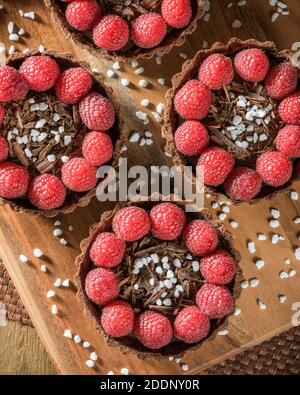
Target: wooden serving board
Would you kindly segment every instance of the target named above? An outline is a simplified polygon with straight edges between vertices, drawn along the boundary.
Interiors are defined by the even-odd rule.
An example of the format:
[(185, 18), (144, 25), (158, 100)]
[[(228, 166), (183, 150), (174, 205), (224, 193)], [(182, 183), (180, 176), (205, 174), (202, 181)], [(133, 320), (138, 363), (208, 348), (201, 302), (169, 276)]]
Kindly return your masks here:
[[(242, 292), (237, 304), (241, 311), (240, 316), (231, 316), (228, 325), (222, 329), (228, 329), (228, 336), (216, 335), (203, 343), (199, 350), (189, 353), (179, 364), (167, 358), (158, 362), (152, 359), (143, 361), (107, 346), (83, 312), (76, 298), (75, 287), (54, 289), (53, 283), (57, 279), (73, 279), (76, 270), (75, 259), (79, 252), (79, 242), (88, 235), (89, 226), (99, 220), (101, 213), (113, 207), (112, 203), (100, 204), (95, 198), (89, 207), (77, 209), (74, 213), (54, 219), (34, 218), (24, 214), (16, 214), (7, 207), (0, 208), (0, 254), (41, 338), (60, 373), (67, 374), (105, 374), (111, 370), (117, 375), (123, 367), (129, 368), (129, 374), (169, 374), (182, 373), (181, 363), (188, 363), (190, 373), (198, 374), (206, 368), (291, 328), (292, 304), (300, 300), (300, 266), (294, 255), (294, 250), (300, 244), (298, 238), (299, 226), (292, 222), (300, 211), (300, 203), (290, 198), (289, 194), (282, 193), (270, 201), (264, 201), (252, 206), (245, 204), (238, 207), (230, 207), (230, 212), (224, 222), (227, 228), (235, 237), (235, 246), (242, 254), (241, 265), (244, 279), (258, 278), (260, 284), (255, 288), (250, 286)], [(131, 81), (129, 88), (123, 87), (117, 78), (108, 80), (119, 97), (127, 129), (141, 131), (145, 128), (138, 122), (134, 114), (142, 99), (147, 97), (153, 105), (149, 109), (149, 119), (156, 103), (163, 102), (165, 93), (173, 74), (179, 70), (183, 61), (181, 52), (190, 57), (207, 41), (210, 45), (215, 41), (226, 40), (231, 37), (267, 39), (274, 40), (280, 49), (289, 48), (297, 38), (300, 11), (295, 1), (288, 1), (291, 13), (289, 17), (282, 16), (275, 24), (271, 24), (269, 3), (256, 0), (248, 1), (257, 12), (256, 18), (249, 7), (227, 7), (228, 1), (212, 0), (210, 22), (202, 21), (197, 31), (184, 47), (175, 50), (163, 59), (162, 65), (157, 65), (155, 61), (143, 62), (145, 70), (141, 76), (135, 75), (131, 65), (122, 65), (119, 74)], [(1, 0), (6, 10), (0, 12), (0, 39), (8, 48), (12, 43), (8, 41), (7, 24), (12, 19), (19, 27), (24, 27), (27, 33), (23, 40), (15, 45), (18, 49), (35, 48), (42, 44), (47, 48), (71, 52), (79, 58), (86, 60), (103, 72), (112, 66), (93, 58), (64, 39), (59, 29), (52, 25), (48, 11), (39, 0), (29, 2)], [(163, 151), (164, 141), (161, 136), (160, 125), (152, 120), (147, 129), (153, 131), (154, 145), (144, 147), (128, 142), (126, 154), (130, 163), (161, 165), (169, 162)], [(63, 336), (65, 329), (70, 329), (74, 335), (78, 334), (84, 340), (89, 341), (99, 357), (95, 369), (88, 368), (85, 363), (91, 351)], [(59, 219), (69, 244), (63, 247), (53, 235), (54, 222)], [(272, 229), (269, 224), (270, 208), (280, 209), (280, 228)], [(20, 18), (18, 9), (37, 12), (36, 21)], [(273, 246), (270, 239), (275, 232), (283, 235), (286, 239)], [(283, 270), (287, 272), (296, 269), (296, 276), (281, 280), (278, 274)], [(256, 254), (250, 254), (246, 245), (250, 240), (256, 243)], [(145, 79), (151, 83), (146, 90), (137, 86), (139, 79)], [(259, 271), (254, 263), (259, 258), (265, 260), (265, 266)], [(33, 248), (40, 248), (44, 254), (42, 258), (34, 258)], [(20, 253), (30, 257), (30, 263), (24, 264), (19, 261)], [(232, 29), (232, 22), (236, 19), (242, 20), (242, 28)], [(45, 294), (51, 289), (56, 290), (56, 296), (50, 300)], [(51, 315), (51, 304), (57, 304), (58, 316)], [(258, 241), (257, 233), (265, 233), (268, 241)], [(157, 83), (157, 78), (165, 78), (167, 83), (164, 87)], [(265, 310), (259, 309), (257, 302), (259, 298), (266, 306)], [(41, 264), (46, 264), (49, 272), (43, 273), (40, 269)], [(234, 229), (229, 225), (231, 220), (238, 222), (238, 228)], [(285, 303), (279, 303), (278, 295), (286, 295)], [(292, 187), (300, 192), (300, 182)], [(290, 266), (283, 262), (287, 257), (291, 260)], [(211, 209), (213, 215), (218, 215), (220, 211)], [(75, 228), (72, 232), (68, 230), (70, 224)], [(205, 204), (210, 207), (209, 199)]]

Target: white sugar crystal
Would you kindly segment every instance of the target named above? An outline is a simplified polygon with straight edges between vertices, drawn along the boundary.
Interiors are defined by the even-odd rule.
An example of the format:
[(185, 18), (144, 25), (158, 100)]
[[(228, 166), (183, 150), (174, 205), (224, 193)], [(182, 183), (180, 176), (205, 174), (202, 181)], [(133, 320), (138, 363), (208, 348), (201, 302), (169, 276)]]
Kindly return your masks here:
[(162, 263), (168, 263), (169, 259), (168, 256), (163, 256), (161, 260)]
[(35, 127), (36, 129), (43, 128), (46, 123), (46, 119), (41, 119), (37, 121)]
[(274, 234), (273, 236), (272, 234), (272, 239), (271, 240), (272, 244), (277, 244), (279, 240), (279, 235), (278, 234)]
[(114, 375), (113, 371), (110, 371), (106, 374), (109, 375)]
[(62, 283), (62, 286), (65, 287), (69, 287), (70, 285), (70, 280), (69, 279), (65, 279)]
[(18, 34), (14, 33), (13, 33), (9, 35), (9, 40), (11, 41), (15, 41), (15, 42), (19, 41), (19, 37)]
[(46, 298), (51, 298), (55, 296), (56, 294), (53, 290), (49, 290), (46, 295), (48, 297)]
[(64, 145), (67, 145), (71, 143), (72, 139), (72, 137), (67, 135), (68, 136), (64, 136)]
[(121, 84), (126, 87), (129, 86), (130, 82), (128, 79), (122, 78), (121, 80)]
[(259, 270), (262, 269), (264, 267), (265, 263), (262, 259), (258, 259), (255, 263), (255, 264), (258, 270), (259, 268)]
[(278, 298), (280, 303), (284, 303), (286, 301), (287, 297), (284, 295), (279, 295)]
[(86, 341), (83, 342), (83, 347), (85, 348), (89, 348), (90, 347), (90, 343)]
[(56, 226), (61, 226), (61, 222), (62, 221), (56, 220), (54, 224)]
[(179, 55), (180, 55), (180, 57), (184, 58), (182, 59), (187, 59), (187, 57), (188, 57), (186, 53), (181, 52)]
[(163, 305), (164, 305), (168, 307), (172, 306), (172, 302), (170, 298), (167, 298), (163, 300)]
[(162, 306), (162, 300), (161, 299), (157, 299), (156, 302), (157, 307), (158, 306)]
[(139, 289), (139, 284), (134, 284), (133, 287), (136, 291), (137, 290)]
[(61, 237), (60, 242), (62, 245), (67, 245), (68, 243), (66, 239), (62, 238)]
[(8, 29), (8, 33), (13, 33), (14, 27), (14, 22), (10, 21), (8, 24), (7, 29)]
[(26, 157), (31, 158), (33, 155), (30, 149), (29, 148), (25, 148), (24, 152), (26, 156)]
[(53, 230), (53, 234), (56, 238), (57, 237), (63, 234), (62, 230), (59, 228), (57, 228)]
[(39, 103), (39, 110), (42, 111), (46, 111), (48, 108), (48, 104), (44, 102), (40, 102), (42, 103)]
[(298, 193), (295, 191), (291, 191), (290, 196), (291, 199), (294, 200), (298, 200)]
[(129, 139), (130, 142), (133, 143), (137, 142), (139, 140), (140, 136), (138, 132), (133, 132), (135, 133), (132, 133)]
[(256, 251), (255, 243), (251, 241), (249, 242), (248, 243), (248, 249), (251, 254), (255, 253)]
[(43, 256), (43, 252), (38, 248), (36, 248), (33, 250), (34, 256), (39, 258)]
[(271, 220), (270, 219), (269, 224), (272, 228), (278, 228), (280, 225), (279, 221), (274, 219), (275, 220)]
[(226, 328), (225, 330), (219, 331), (218, 334), (220, 336), (224, 336), (228, 335), (228, 331)]
[(221, 221), (224, 221), (225, 220), (227, 215), (224, 213), (220, 213), (218, 216)]
[(72, 339), (73, 338), (72, 333), (70, 329), (66, 329), (64, 332), (64, 337)]
[(148, 99), (143, 99), (141, 102), (141, 104), (142, 106), (147, 107), (150, 103)]
[(225, 205), (223, 206), (222, 207), (222, 211), (227, 214), (231, 211), (230, 210), (229, 206)]
[(262, 234), (258, 234), (258, 240), (261, 241), (267, 240), (267, 238), (265, 234), (261, 233)]
[(146, 88), (148, 86), (148, 82), (146, 80), (142, 79), (143, 80), (139, 80), (138, 85), (141, 87)]
[(243, 120), (241, 116), (238, 115), (234, 117), (232, 122), (234, 126), (235, 125), (236, 126), (240, 124), (242, 121)]
[(174, 277), (174, 272), (173, 271), (169, 269), (167, 272), (167, 278), (170, 278)]
[(8, 53), (10, 56), (14, 54), (15, 50), (15, 48), (12, 44), (12, 46), (10, 46)]
[(149, 280), (149, 284), (152, 286), (154, 286), (155, 281), (154, 278), (150, 278)]
[(165, 81), (166, 82), (164, 78), (158, 78), (158, 80), (157, 80), (160, 85), (165, 85)]
[(26, 18), (28, 18), (34, 20), (35, 18), (35, 12), (33, 11), (29, 11), (31, 12), (24, 12), (23, 16)]
[(137, 111), (136, 113), (136, 117), (141, 120), (145, 120), (147, 118), (147, 114), (146, 113), (141, 111)]
[(60, 119), (61, 118), (59, 114), (55, 113), (54, 112), (53, 119), (54, 122), (58, 122)]
[(231, 224), (232, 228), (237, 228), (238, 227), (238, 223), (235, 221), (230, 221), (230, 226)]
[(131, 64), (133, 68), (136, 68), (139, 64), (139, 62), (135, 59), (133, 59)]
[(241, 287), (244, 289), (248, 288), (249, 284), (249, 281), (247, 280), (243, 280), (241, 283)]
[(296, 274), (296, 270), (295, 269), (291, 269), (289, 273), (289, 277), (294, 277)]
[(173, 263), (173, 264), (176, 268), (180, 268), (181, 266), (181, 262), (179, 258), (174, 258)]
[(167, 289), (171, 289), (172, 287), (173, 286), (171, 281), (167, 279), (168, 280), (164, 280), (164, 284)]
[(168, 270), (170, 269), (170, 264), (168, 263), (163, 263), (163, 269)]
[(259, 282), (260, 281), (256, 278), (254, 278), (250, 280), (250, 283), (251, 287), (255, 288), (256, 287), (258, 286)]
[(18, 31), (18, 35), (22, 36), (23, 35), (25, 34), (25, 30), (22, 28)]
[(191, 260), (194, 258), (192, 256), (189, 252), (186, 256), (186, 259)]
[(280, 216), (280, 211), (277, 209), (271, 209), (271, 214), (273, 218), (278, 219)]
[(98, 357), (96, 353), (97, 352), (92, 352), (90, 355), (90, 359), (93, 361), (97, 361)]
[(198, 261), (193, 261), (192, 263), (192, 267), (194, 272), (199, 272), (200, 268), (200, 265)]
[(177, 279), (176, 277), (173, 277), (171, 278), (170, 279), (173, 284), (176, 284), (178, 280)]
[(291, 264), (291, 260), (287, 258), (285, 260), (284, 258), (284, 263), (288, 265)]
[(156, 112), (152, 112), (152, 114), (156, 122), (161, 123), (163, 120), (162, 116), (158, 113)]
[(128, 375), (129, 373), (129, 372), (128, 368), (122, 368), (120, 371), (121, 374), (124, 375)]
[(176, 288), (174, 292), (174, 297), (177, 298), (180, 296), (179, 292)]
[(298, 249), (295, 249), (295, 256), (297, 260), (300, 260), (300, 248), (296, 248)]
[(237, 19), (233, 21), (235, 22), (232, 23), (232, 27), (235, 28), (240, 28), (242, 25), (241, 21)]
[(51, 306), (51, 312), (53, 315), (57, 315), (58, 314), (58, 310), (56, 305), (55, 304)]
[(112, 68), (115, 70), (119, 70), (120, 68), (120, 63), (117, 61), (112, 64)]
[(94, 366), (94, 362), (92, 360), (88, 360), (87, 359), (86, 364), (89, 368), (93, 368)]
[(158, 274), (162, 274), (163, 272), (163, 270), (161, 266), (157, 266), (155, 270), (156, 273)]
[(81, 337), (79, 335), (75, 335), (74, 338), (75, 343), (78, 344), (81, 342)]
[(237, 306), (234, 312), (234, 315), (237, 316), (241, 314), (241, 309), (238, 307)]
[(271, 17), (272, 24), (273, 23), (274, 23), (279, 16), (279, 13), (278, 12), (274, 12)]
[(61, 286), (62, 282), (62, 280), (58, 278), (57, 278), (53, 285), (55, 285), (53, 286), (57, 288)]
[(42, 264), (40, 268), (41, 272), (46, 273), (47, 271), (47, 267), (44, 263), (43, 266)]
[(156, 107), (156, 111), (160, 114), (164, 111), (164, 107), (165, 107), (163, 103), (159, 103)]
[(140, 67), (135, 70), (135, 74), (139, 75), (143, 73), (144, 72), (144, 68), (142, 67)]
[(182, 370), (186, 372), (187, 371), (189, 370), (189, 365), (187, 364), (182, 364), (181, 366)]
[(289, 277), (288, 273), (284, 271), (281, 271), (279, 274), (280, 279), (285, 279)]
[(264, 310), (266, 309), (266, 306), (262, 301), (258, 299), (257, 302), (259, 309)]
[(24, 255), (21, 254), (19, 257), (19, 260), (24, 263), (28, 262), (28, 258)]
[(156, 56), (155, 60), (156, 58), (156, 64), (160, 65), (161, 63), (162, 65), (162, 58), (160, 56)]
[(47, 160), (50, 162), (54, 162), (56, 160), (56, 156), (53, 154), (49, 154), (51, 155), (47, 155)]
[(293, 221), (295, 224), (299, 224), (300, 222), (300, 216), (298, 216), (294, 218)]

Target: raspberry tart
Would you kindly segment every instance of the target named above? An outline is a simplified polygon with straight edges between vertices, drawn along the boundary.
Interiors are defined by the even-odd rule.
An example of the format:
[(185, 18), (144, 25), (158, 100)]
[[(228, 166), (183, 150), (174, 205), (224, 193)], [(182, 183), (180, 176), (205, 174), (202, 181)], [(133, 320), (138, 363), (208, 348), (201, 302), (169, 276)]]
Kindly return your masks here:
[(254, 40), (243, 41), (233, 38), (227, 45), (216, 43), (211, 49), (199, 51), (193, 59), (185, 63), (181, 73), (173, 76), (173, 86), (167, 94), (164, 131), (167, 139), (166, 150), (173, 155), (175, 163), (182, 165), (186, 164), (194, 166), (196, 177), (203, 173), (203, 182), (214, 198), (224, 200), (224, 196), (234, 203), (245, 202), (254, 202), (260, 199), (269, 197), (286, 188), (295, 180), (299, 178), (300, 138), (300, 100), (299, 69), (291, 63), (292, 53), (288, 51), (278, 52), (272, 42), (261, 43)]
[(106, 339), (109, 345), (119, 347), (124, 353), (133, 352), (141, 358), (183, 355), (186, 351), (200, 346), (203, 341), (212, 335), (233, 311), (236, 298), (239, 296), (240, 271), (238, 267), (239, 253), (233, 249), (231, 237), (218, 222), (210, 219), (206, 211), (189, 216), (185, 212), (183, 206), (170, 202), (157, 203), (146, 201), (140, 203), (119, 205), (111, 212), (104, 213), (99, 223), (92, 226), (89, 238), (81, 243), (82, 253), (77, 259), (79, 271), (76, 277), (78, 288), (78, 296), (86, 312), (95, 324), (97, 329)]
[(124, 2), (111, 0), (73, 0), (69, 1), (59, 0), (44, 0), (47, 7), (51, 9), (54, 20), (58, 23), (67, 37), (71, 37), (77, 45), (87, 50), (94, 56), (111, 60), (121, 60), (126, 61), (141, 58), (152, 58), (157, 52), (168, 53), (174, 46), (178, 46), (183, 44), (187, 35), (192, 33), (196, 29), (198, 20), (204, 15), (204, 0), (128, 0)]
[(66, 213), (72, 211), (78, 206), (86, 206), (94, 194), (97, 183), (97, 168), (105, 163), (115, 164), (116, 158), (115, 152), (119, 152), (121, 141), (121, 127), (118, 117), (118, 108), (115, 103), (110, 89), (106, 89), (101, 75), (92, 73), (86, 64), (79, 63), (69, 56), (47, 51), (43, 54), (33, 51), (25, 55), (21, 54), (9, 59), (7, 64), (0, 68), (0, 204), (9, 204), (15, 211), (25, 211), (34, 214), (42, 213), (47, 216), (54, 216), (60, 212)]

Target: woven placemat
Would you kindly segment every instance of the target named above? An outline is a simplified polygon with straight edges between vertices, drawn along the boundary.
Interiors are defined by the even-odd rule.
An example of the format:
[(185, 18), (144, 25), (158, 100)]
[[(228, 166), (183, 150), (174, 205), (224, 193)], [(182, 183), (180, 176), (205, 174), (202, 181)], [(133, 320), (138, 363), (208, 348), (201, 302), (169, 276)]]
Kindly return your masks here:
[[(235, 357), (213, 367), (203, 372), (203, 374), (216, 375), (216, 374), (225, 375), (240, 375), (244, 374), (249, 375), (257, 374), (262, 375), (291, 374), (300, 374), (300, 326), (280, 335), (275, 337), (249, 350), (243, 352)], [(0, 260), (0, 301), (5, 304), (7, 311), (7, 317), (12, 320), (18, 321), (24, 324), (33, 325), (24, 307), (2, 262)]]

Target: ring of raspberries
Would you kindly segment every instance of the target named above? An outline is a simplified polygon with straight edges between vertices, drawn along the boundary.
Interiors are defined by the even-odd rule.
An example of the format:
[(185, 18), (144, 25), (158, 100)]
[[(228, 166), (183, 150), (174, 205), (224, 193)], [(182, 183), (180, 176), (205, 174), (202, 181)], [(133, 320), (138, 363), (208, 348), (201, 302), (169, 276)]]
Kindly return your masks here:
[[(116, 209), (113, 213), (105, 213), (100, 224), (95, 225), (90, 237), (82, 244), (83, 252), (77, 261), (80, 268), (76, 279), (79, 287), (79, 297), (96, 323), (97, 327), (107, 335), (109, 340), (145, 353), (152, 351), (170, 355), (172, 346), (179, 346), (181, 352), (202, 341), (234, 310), (234, 300), (237, 295), (235, 276), (237, 272), (238, 253), (232, 249), (223, 232), (203, 214), (195, 219), (188, 218), (182, 208), (175, 203), (166, 202), (157, 204), (151, 203), (146, 208), (131, 205)], [(179, 354), (177, 348), (173, 353)]]
[(96, 50), (100, 50), (102, 54), (127, 54), (134, 53), (139, 54), (143, 52), (149, 53), (150, 49), (157, 48), (162, 49), (171, 43), (171, 36), (174, 31), (174, 39), (183, 32), (189, 33), (187, 28), (193, 24), (196, 28), (196, 20), (204, 14), (203, 0), (142, 0), (138, 1), (132, 0), (121, 2), (110, 0), (99, 1), (95, 0), (46, 0), (46, 4), (50, 6), (54, 12), (55, 19), (60, 22), (64, 30), (67, 28), (69, 34), (80, 44), (84, 43)]
[(169, 92), (165, 123), (166, 134), (175, 144), (177, 152), (191, 164), (196, 166), (196, 174), (203, 175), (204, 184), (217, 196), (225, 195), (233, 201), (250, 201), (255, 198), (266, 197), (283, 188), (293, 179), (293, 169), (297, 170), (295, 163), (300, 156), (300, 91), (298, 91), (298, 69), (291, 63), (290, 56), (287, 52), (279, 54), (271, 43), (262, 44), (254, 41), (244, 42), (233, 38), (227, 46), (215, 45), (211, 50), (198, 52), (194, 59), (185, 65), (181, 74), (175, 76), (173, 87)]
[(100, 82), (100, 77), (94, 77), (88, 69), (71, 60), (49, 51), (44, 54), (36, 54), (16, 57), (9, 65), (0, 66), (0, 196), (5, 202), (40, 210), (49, 215), (57, 209), (63, 209), (85, 198), (97, 185), (97, 167), (111, 160), (114, 149), (114, 143), (111, 137), (116, 121), (115, 109)]

